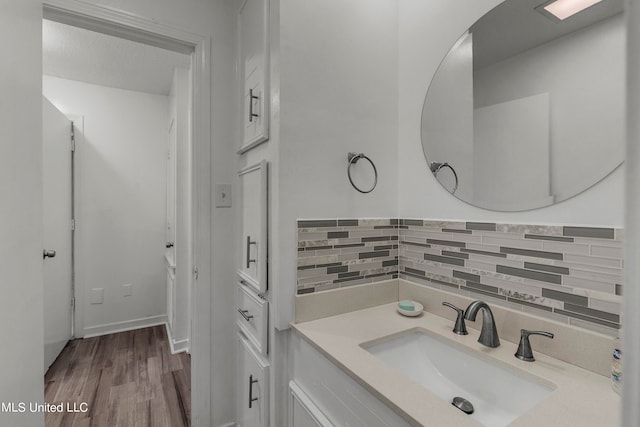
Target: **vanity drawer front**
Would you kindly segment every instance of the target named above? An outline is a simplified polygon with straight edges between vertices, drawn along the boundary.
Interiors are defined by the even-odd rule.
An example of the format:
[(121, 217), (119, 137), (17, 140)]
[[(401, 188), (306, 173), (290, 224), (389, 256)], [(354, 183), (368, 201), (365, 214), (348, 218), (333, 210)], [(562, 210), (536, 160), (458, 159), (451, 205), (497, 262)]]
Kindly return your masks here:
[(239, 327), (258, 351), (263, 355), (268, 354), (268, 301), (261, 298), (251, 289), (247, 286), (239, 282), (237, 288), (236, 299), (237, 303), (236, 316), (236, 322)]

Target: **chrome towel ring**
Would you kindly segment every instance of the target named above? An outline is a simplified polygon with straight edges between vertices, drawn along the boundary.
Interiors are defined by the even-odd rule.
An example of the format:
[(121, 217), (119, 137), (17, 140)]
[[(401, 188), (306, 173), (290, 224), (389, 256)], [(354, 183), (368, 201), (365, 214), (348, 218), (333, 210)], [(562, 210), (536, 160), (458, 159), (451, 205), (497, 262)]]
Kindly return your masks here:
[(455, 183), (453, 190), (452, 189), (451, 194), (454, 194), (458, 187), (458, 183), (459, 183), (457, 174), (453, 167), (449, 164), (446, 162), (433, 162), (430, 164), (430, 168), (432, 172), (436, 178), (439, 171), (445, 167), (450, 169), (454, 175)]
[[(378, 178), (377, 168), (376, 167), (372, 160), (362, 153), (349, 152), (348, 155), (348, 169), (347, 169), (349, 181), (354, 188), (361, 193), (370, 193), (376, 187)], [(353, 181), (351, 174), (351, 167), (361, 159), (366, 159), (371, 165), (373, 169), (375, 176), (373, 186), (367, 190), (363, 190), (357, 187)]]

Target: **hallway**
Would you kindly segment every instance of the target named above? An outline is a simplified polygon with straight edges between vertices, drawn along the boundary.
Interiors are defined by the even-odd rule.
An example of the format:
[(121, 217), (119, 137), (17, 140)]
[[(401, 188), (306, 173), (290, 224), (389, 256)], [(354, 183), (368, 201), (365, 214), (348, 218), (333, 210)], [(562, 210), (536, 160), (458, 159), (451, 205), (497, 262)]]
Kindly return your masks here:
[(97, 426), (140, 426), (167, 427), (189, 426), (191, 409), (190, 390), (190, 357), (187, 353), (171, 354), (164, 325), (90, 338), (70, 341), (45, 376), (45, 401), (50, 404), (64, 404), (83, 412), (46, 413), (46, 427)]

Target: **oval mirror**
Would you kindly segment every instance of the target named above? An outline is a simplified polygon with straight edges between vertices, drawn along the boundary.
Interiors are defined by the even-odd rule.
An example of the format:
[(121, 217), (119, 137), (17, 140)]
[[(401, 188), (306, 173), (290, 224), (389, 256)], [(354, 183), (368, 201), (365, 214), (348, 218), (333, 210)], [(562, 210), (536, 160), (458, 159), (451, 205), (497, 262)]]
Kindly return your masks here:
[(519, 211), (548, 206), (567, 199), (587, 189), (609, 174), (622, 163), (624, 155), (625, 105), (625, 25), (622, 0), (602, 0), (573, 15), (556, 17), (555, 1), (540, 4), (540, 0), (506, 0), (478, 20), (454, 45), (439, 67), (428, 89), (422, 115), (422, 146), (430, 169), (440, 183), (456, 197), (475, 206), (499, 211)]

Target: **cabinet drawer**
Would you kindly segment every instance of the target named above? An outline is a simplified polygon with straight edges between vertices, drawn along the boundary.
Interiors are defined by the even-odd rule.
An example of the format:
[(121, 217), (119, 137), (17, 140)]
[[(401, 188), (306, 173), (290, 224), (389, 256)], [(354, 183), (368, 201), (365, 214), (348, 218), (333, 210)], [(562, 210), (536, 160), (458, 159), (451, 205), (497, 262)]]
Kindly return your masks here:
[(248, 286), (238, 282), (236, 297), (237, 304), (236, 317), (236, 322), (239, 327), (247, 338), (262, 355), (268, 354), (268, 301), (262, 299), (255, 294)]
[(236, 379), (237, 383), (236, 410), (236, 425), (239, 427), (269, 427), (269, 364), (257, 353), (241, 331), (238, 334), (238, 369)]

